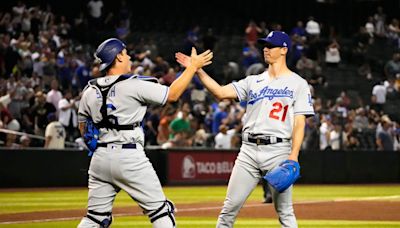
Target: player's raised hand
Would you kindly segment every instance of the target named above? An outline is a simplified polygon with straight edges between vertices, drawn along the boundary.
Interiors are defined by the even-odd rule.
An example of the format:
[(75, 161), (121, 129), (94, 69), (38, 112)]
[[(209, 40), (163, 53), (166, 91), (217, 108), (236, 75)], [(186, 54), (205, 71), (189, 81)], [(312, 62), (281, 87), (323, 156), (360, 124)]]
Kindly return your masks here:
[(177, 52), (175, 55), (176, 61), (180, 64), (185, 67), (188, 67), (190, 64), (190, 57), (180, 52)]
[(209, 50), (206, 51), (198, 55), (196, 49), (192, 47), (192, 51), (190, 59), (190, 65), (195, 67), (198, 69), (204, 66), (206, 66), (212, 63), (211, 59), (213, 58), (213, 53)]

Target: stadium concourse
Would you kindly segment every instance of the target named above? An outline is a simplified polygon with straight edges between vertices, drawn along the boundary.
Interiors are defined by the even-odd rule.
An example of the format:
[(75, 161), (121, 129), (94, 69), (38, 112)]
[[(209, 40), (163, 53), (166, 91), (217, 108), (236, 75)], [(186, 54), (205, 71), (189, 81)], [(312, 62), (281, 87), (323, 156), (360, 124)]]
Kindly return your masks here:
[[(308, 81), (313, 94), (312, 99), (317, 115), (307, 120), (306, 134), (302, 150), (400, 150), (400, 130), (398, 105), (400, 101), (400, 69), (398, 5), (393, 1), (376, 1), (357, 7), (351, 19), (345, 12), (342, 18), (336, 19), (332, 12), (347, 9), (348, 1), (302, 1), (308, 10), (283, 18), (273, 12), (266, 17), (243, 9), (243, 17), (230, 17), (234, 12), (239, 14), (243, 4), (233, 1), (228, 7), (233, 9), (215, 21), (215, 16), (198, 18), (192, 14), (201, 14), (206, 7), (197, 8), (190, 16), (176, 1), (160, 2), (158, 6), (172, 6), (169, 13), (157, 13), (160, 7), (155, 7), (156, 16), (151, 19), (140, 17), (144, 12), (152, 14), (151, 10), (136, 12), (133, 4), (123, 0), (115, 4), (110, 1), (92, 0), (69, 7), (66, 3), (28, 1), (8, 2), (2, 5), (0, 15), (0, 95), (1, 119), (0, 132), (1, 146), (11, 148), (42, 147), (55, 148), (46, 132), (51, 122), (63, 127), (66, 135), (65, 140), (58, 143), (62, 147), (75, 147), (84, 146), (77, 130), (75, 116), (81, 93), (89, 80), (100, 76), (93, 58), (94, 48), (105, 38), (116, 37), (127, 43), (127, 48), (132, 58), (132, 73), (157, 77), (162, 84), (168, 85), (182, 73), (182, 67), (175, 62), (174, 55), (178, 50), (187, 53), (193, 45), (199, 50), (212, 49), (215, 57), (212, 65), (204, 69), (218, 81), (224, 84), (264, 70), (261, 48), (251, 42), (255, 38), (265, 36), (270, 30), (281, 30), (290, 34), (293, 45), (288, 57), (289, 67)], [(207, 92), (196, 77), (178, 103), (160, 108), (150, 108), (143, 123), (146, 134), (146, 145), (165, 148), (182, 147), (204, 147), (237, 148), (240, 144), (241, 123), (246, 104), (227, 100), (217, 101)], [(296, 11), (300, 3), (293, 3), (289, 11)], [(251, 8), (262, 8), (264, 3), (255, 3)], [(287, 9), (283, 3), (276, 3), (276, 8)], [(209, 11), (213, 15), (220, 11), (216, 8)], [(312, 15), (313, 9), (320, 9), (319, 13)], [(74, 11), (62, 11), (63, 6)]]

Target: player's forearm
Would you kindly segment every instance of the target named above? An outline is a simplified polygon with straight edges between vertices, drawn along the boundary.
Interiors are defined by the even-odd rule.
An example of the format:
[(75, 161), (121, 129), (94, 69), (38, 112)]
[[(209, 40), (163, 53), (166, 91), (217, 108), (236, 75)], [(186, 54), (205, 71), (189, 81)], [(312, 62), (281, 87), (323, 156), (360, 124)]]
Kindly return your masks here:
[(205, 87), (218, 99), (223, 99), (222, 86), (220, 85), (212, 78), (202, 69), (199, 69), (197, 72), (199, 78)]
[(301, 146), (304, 138), (305, 118), (303, 115), (304, 118), (299, 119), (299, 118), (296, 119), (292, 135), (292, 146), (291, 153), (289, 157), (289, 159), (293, 160), (298, 161), (298, 157)]
[(168, 102), (176, 102), (188, 86), (192, 79), (194, 74), (195, 74), (197, 69), (193, 66), (188, 66), (178, 79), (175, 80), (170, 86), (168, 96)]
[(85, 127), (86, 127), (84, 122), (79, 122), (79, 130), (82, 137), (84, 136), (84, 131)]

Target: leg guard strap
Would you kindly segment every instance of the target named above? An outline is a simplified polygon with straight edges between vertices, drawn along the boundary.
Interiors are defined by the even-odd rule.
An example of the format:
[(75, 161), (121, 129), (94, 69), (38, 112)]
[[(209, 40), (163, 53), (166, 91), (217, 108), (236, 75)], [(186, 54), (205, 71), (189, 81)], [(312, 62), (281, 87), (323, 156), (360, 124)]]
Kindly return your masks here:
[[(172, 223), (175, 228), (176, 224), (175, 219), (174, 215), (175, 209), (174, 205), (171, 201), (167, 200), (166, 200), (164, 204), (159, 208), (155, 211), (150, 214), (149, 215), (150, 220), (152, 223), (157, 220), (165, 216), (168, 216), (171, 220)], [(167, 211), (160, 214), (157, 214), (165, 208), (166, 207), (167, 207)]]
[[(97, 212), (90, 210), (89, 210), (86, 216), (87, 218), (100, 225), (100, 228), (106, 228), (110, 227), (110, 226), (112, 222), (112, 213), (110, 212)], [(101, 221), (92, 216), (93, 215), (107, 216), (109, 217)]]

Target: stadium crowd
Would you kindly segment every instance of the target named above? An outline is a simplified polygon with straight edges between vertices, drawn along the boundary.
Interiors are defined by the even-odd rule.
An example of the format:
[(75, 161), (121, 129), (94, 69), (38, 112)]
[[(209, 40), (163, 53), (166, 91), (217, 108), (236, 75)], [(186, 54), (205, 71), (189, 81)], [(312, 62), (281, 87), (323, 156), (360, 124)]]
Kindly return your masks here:
[[(104, 15), (104, 3), (100, 0), (89, 0), (87, 11), (74, 18), (53, 14), (51, 7), (27, 6), (21, 0), (8, 11), (0, 12), (0, 137), (3, 147), (18, 148), (35, 147), (64, 148), (64, 141), (69, 142), (66, 146), (83, 146), (77, 127), (77, 110), (81, 93), (89, 80), (101, 76), (93, 57), (93, 49), (99, 44), (91, 42), (91, 37), (98, 35), (97, 31), (108, 31), (109, 36), (117, 37), (127, 42), (127, 48), (132, 58), (132, 73), (142, 75), (150, 75), (158, 78), (160, 83), (168, 85), (181, 74), (182, 68), (177, 63), (165, 60), (158, 52), (158, 46), (153, 40), (142, 39), (132, 43), (129, 38), (135, 32), (130, 30), (130, 14), (126, 7), (126, 2), (122, 0), (119, 11)], [(333, 28), (323, 36), (321, 32), (327, 29), (311, 17), (293, 23), (293, 28), (282, 28), (281, 24), (250, 21), (247, 27), (243, 28), (242, 55), (238, 60), (225, 63), (223, 79), (227, 82), (253, 74), (257, 74), (265, 70), (261, 49), (257, 45), (257, 38), (264, 36), (271, 30), (283, 30), (290, 33), (293, 42), (288, 61), (289, 67), (307, 80), (311, 88), (316, 117), (308, 118), (303, 150), (367, 150), (400, 151), (400, 112), (386, 113), (385, 104), (390, 101), (400, 103), (400, 35), (399, 18), (393, 18), (389, 21), (382, 8), (378, 8), (354, 34), (349, 44), (341, 44), (340, 37)], [(146, 145), (158, 145), (163, 148), (180, 147), (214, 147), (220, 149), (236, 148), (240, 146), (241, 129), (246, 103), (228, 100), (216, 101), (205, 89), (196, 77), (177, 104), (150, 108), (142, 125), (146, 134)], [(352, 64), (357, 67), (349, 81), (370, 82), (369, 93), (361, 92), (357, 98), (329, 84), (326, 73)], [(204, 32), (202, 26), (194, 26), (188, 32), (185, 40), (182, 44), (182, 51), (186, 52), (193, 46), (199, 49), (215, 49), (218, 44), (218, 38), (210, 28)], [(378, 40), (391, 47), (392, 59), (385, 59), (380, 69), (374, 71), (373, 62), (366, 58), (368, 48)], [(353, 63), (342, 56), (346, 50), (351, 53)], [(44, 140), (37, 139), (31, 135), (42, 136)], [(334, 96), (327, 96), (328, 91)], [(348, 82), (342, 81), (343, 86)]]

